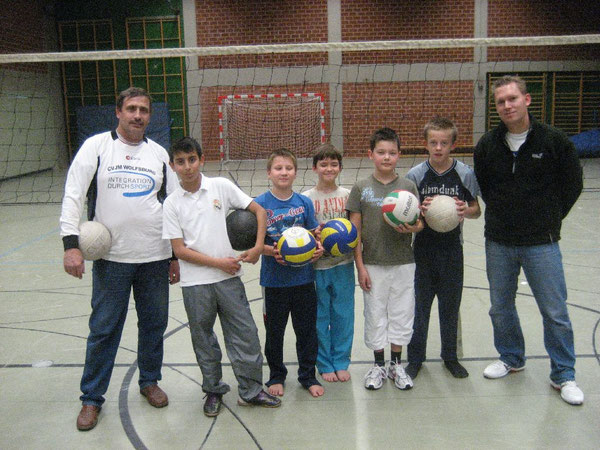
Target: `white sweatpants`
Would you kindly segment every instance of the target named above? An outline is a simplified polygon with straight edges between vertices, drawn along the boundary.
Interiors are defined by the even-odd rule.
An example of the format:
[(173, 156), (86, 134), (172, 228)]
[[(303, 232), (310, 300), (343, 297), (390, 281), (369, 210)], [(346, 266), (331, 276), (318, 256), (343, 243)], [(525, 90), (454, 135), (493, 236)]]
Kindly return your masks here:
[(415, 306), (415, 296), (414, 285), (415, 263), (408, 264), (387, 266), (375, 265), (365, 265), (371, 280), (371, 288), (369, 292), (363, 290), (364, 300), (364, 336), (366, 346), (372, 350), (382, 350), (389, 344), (402, 345), (409, 345), (412, 336)]

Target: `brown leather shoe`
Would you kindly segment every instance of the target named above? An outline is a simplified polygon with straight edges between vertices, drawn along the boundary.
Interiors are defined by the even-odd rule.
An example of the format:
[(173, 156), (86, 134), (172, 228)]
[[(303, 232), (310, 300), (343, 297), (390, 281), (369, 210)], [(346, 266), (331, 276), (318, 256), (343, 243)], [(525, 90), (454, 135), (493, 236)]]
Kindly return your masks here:
[(81, 410), (78, 416), (76, 424), (79, 431), (87, 431), (93, 429), (96, 425), (98, 421), (98, 417), (101, 407), (93, 405), (83, 405)]
[(140, 393), (147, 398), (148, 403), (152, 406), (156, 408), (160, 408), (164, 407), (168, 405), (168, 398), (165, 392), (156, 384), (152, 384), (147, 386), (140, 390)]

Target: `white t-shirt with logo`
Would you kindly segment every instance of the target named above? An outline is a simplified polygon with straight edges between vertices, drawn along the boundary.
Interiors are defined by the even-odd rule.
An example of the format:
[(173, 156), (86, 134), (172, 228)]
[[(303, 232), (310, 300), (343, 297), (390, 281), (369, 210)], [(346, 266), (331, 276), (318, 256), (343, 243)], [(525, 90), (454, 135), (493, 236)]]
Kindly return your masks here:
[[(203, 175), (201, 181), (201, 186), (198, 191), (191, 193), (180, 187), (168, 197), (164, 204), (164, 219), (163, 238), (168, 239), (183, 239), (185, 247), (212, 257), (236, 257), (237, 253), (233, 250), (228, 237), (226, 226), (226, 218), (230, 209), (246, 209), (253, 200), (229, 180), (221, 177), (210, 178)], [(217, 268), (192, 263), (180, 259), (181, 278), (180, 282), (182, 287), (216, 283), (232, 277), (243, 275), (241, 269), (236, 274), (232, 275)]]
[[(167, 185), (167, 193), (174, 191), (178, 185), (177, 176), (169, 166), (169, 158), (165, 149), (154, 141), (147, 139), (136, 145), (125, 144), (117, 138), (115, 133), (106, 132), (88, 138), (80, 148), (70, 167), (66, 182), (60, 221), (61, 236), (79, 235), (79, 223), (81, 219), (86, 199), (86, 193), (97, 169), (97, 196), (94, 220), (103, 224), (109, 229), (112, 239), (112, 246), (105, 259), (115, 262), (130, 263), (150, 262), (169, 258), (172, 254), (169, 240), (162, 239), (162, 206), (157, 195), (165, 181)], [(166, 164), (167, 180), (163, 180), (163, 171)]]

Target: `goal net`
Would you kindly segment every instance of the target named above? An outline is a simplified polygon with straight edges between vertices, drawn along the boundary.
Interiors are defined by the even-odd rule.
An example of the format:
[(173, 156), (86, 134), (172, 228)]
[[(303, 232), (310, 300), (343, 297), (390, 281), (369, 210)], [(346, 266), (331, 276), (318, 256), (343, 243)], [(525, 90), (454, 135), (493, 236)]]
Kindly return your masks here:
[(318, 145), (325, 142), (325, 113), (322, 93), (283, 93), (281, 94), (242, 94), (223, 96), (218, 98), (219, 118), (219, 145), (221, 158), (223, 161), (267, 158), (273, 149), (284, 147), (291, 151), (298, 157), (309, 157)]
[(189, 134), (201, 143), (206, 160), (205, 174), (231, 177), (252, 197), (267, 189), (265, 159), (274, 148), (285, 147), (297, 153), (300, 165), (294, 188), (300, 191), (315, 184), (310, 155), (320, 143), (329, 142), (344, 153), (344, 166), (339, 183), (349, 187), (373, 169), (366, 156), (371, 133), (385, 125), (398, 131), (401, 141), (400, 175), (424, 159), (422, 128), (434, 116), (445, 116), (456, 123), (459, 133), (455, 155), (470, 164), (472, 151), (479, 138), (498, 123), (490, 88), (492, 81), (505, 74), (518, 74), (526, 80), (532, 97), (531, 113), (539, 119), (562, 129), (570, 136), (598, 128), (600, 113), (600, 34), (588, 35), (313, 43), (244, 46), (81, 51), (49, 53), (0, 54), (0, 204), (61, 202), (66, 172), (80, 145), (81, 117), (96, 119), (95, 107), (111, 112), (118, 93), (133, 84), (144, 88), (169, 111), (170, 141)]

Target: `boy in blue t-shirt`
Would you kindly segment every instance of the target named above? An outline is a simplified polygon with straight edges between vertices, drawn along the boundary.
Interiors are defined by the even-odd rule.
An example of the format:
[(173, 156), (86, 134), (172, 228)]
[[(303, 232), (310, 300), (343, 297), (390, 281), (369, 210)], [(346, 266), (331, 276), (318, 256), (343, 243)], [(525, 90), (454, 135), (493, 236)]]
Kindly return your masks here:
[[(283, 359), (283, 343), (286, 325), (290, 314), (297, 341), (296, 347), (299, 366), (298, 373), (298, 381), (315, 397), (323, 396), (324, 390), (316, 378), (315, 367), (318, 349), (318, 343), (316, 330), (317, 302), (314, 280), (314, 270), (311, 263), (300, 267), (286, 266), (275, 245), (284, 231), (293, 226), (299, 226), (311, 231), (316, 230), (319, 224), (316, 219), (312, 201), (304, 195), (293, 192), (292, 186), (296, 176), (297, 162), (293, 153), (286, 149), (278, 149), (272, 153), (267, 162), (267, 174), (272, 186), (270, 190), (257, 197), (255, 201), (267, 211), (267, 229), (260, 273), (260, 284), (264, 287), (265, 297), (265, 321), (266, 333), (265, 354), (270, 370), (270, 376), (267, 385), (270, 394), (282, 396), (287, 372)], [(317, 249), (312, 261), (319, 258), (323, 252), (322, 246), (317, 238)]]
[(408, 172), (407, 177), (416, 184), (419, 192), (422, 212), (426, 212), (434, 196), (445, 195), (455, 198), (457, 212), (462, 223), (452, 230), (445, 233), (436, 232), (425, 223), (425, 229), (416, 235), (413, 246), (416, 266), (415, 279), (415, 312), (413, 336), (408, 347), (408, 365), (405, 370), (409, 376), (415, 379), (426, 357), (426, 346), (430, 315), (433, 299), (437, 294), (441, 340), (441, 357), (446, 367), (455, 378), (464, 378), (468, 376), (467, 370), (458, 362), (457, 349), (457, 339), (458, 317), (462, 294), (463, 278), (462, 219), (467, 218), (478, 218), (481, 212), (478, 200), (479, 188), (473, 170), (465, 164), (449, 156), (455, 146), (458, 131), (453, 122), (445, 118), (437, 117), (426, 124), (424, 131), (425, 145), (429, 155), (428, 160), (414, 167)]

